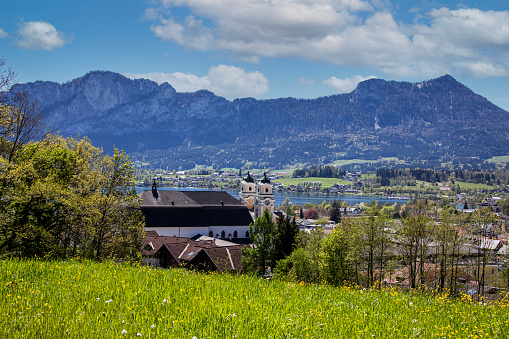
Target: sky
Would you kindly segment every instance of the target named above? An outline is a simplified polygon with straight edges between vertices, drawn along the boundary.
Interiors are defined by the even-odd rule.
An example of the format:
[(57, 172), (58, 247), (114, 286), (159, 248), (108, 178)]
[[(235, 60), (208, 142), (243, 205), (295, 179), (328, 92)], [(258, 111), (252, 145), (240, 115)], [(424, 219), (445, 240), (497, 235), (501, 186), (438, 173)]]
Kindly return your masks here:
[(242, 97), (262, 99), (286, 97), (311, 98), (351, 92), (360, 81), (371, 78), (400, 81), (421, 82), (448, 74), (500, 107), (509, 111), (509, 0), (446, 1), (424, 0), (411, 1), (405, 0), (138, 0), (36, 1), (19, 0), (5, 2), (0, 13), (0, 55), (15, 72), (20, 83), (42, 80), (63, 83), (82, 76), (92, 70), (105, 70), (119, 73), (131, 78), (147, 78), (159, 83), (168, 82), (180, 93), (207, 89), (230, 100)]

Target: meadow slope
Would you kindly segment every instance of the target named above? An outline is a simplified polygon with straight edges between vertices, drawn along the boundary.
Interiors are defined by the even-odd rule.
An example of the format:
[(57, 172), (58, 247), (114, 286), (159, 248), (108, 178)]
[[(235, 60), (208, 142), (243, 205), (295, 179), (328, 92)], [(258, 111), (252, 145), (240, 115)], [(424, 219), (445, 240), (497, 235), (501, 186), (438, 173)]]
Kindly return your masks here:
[(307, 285), (275, 281), (266, 281), (252, 277), (211, 274), (199, 274), (181, 269), (166, 270), (118, 264), (110, 262), (102, 263), (75, 260), (56, 262), (33, 260), (0, 260), (0, 338), (102, 338), (144, 337), (159, 338), (404, 338), (498, 338), (506, 337), (509, 329), (508, 303), (483, 304), (437, 296), (403, 293), (396, 290), (375, 291), (346, 287), (339, 288), (323, 285)]

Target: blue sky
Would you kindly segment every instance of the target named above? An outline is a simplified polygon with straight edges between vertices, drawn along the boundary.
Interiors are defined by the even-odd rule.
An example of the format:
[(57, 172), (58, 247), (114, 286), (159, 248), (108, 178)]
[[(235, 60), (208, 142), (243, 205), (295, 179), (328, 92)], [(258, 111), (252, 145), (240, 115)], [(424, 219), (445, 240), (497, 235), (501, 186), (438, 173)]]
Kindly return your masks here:
[(352, 91), (358, 82), (371, 77), (402, 81), (419, 82), (448, 74), (504, 109), (509, 110), (509, 0), (458, 1), (328, 0), (144, 0), (33, 1), (20, 0), (3, 3), (0, 15), (0, 55), (17, 74), (19, 82), (44, 80), (62, 83), (82, 76), (92, 70), (107, 70), (120, 73), (132, 78), (145, 77), (160, 83), (166, 81), (179, 91), (186, 92), (204, 88), (229, 99), (240, 97), (271, 98), (284, 97), (311, 98)]

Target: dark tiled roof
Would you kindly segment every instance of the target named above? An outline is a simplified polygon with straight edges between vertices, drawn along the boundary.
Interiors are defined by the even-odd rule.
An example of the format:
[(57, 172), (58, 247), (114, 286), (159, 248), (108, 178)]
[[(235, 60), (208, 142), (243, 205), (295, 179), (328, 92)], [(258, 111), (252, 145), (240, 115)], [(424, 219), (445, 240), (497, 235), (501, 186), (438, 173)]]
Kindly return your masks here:
[(223, 191), (185, 191), (184, 194), (198, 204), (202, 206), (236, 206), (240, 207), (244, 206), (241, 202), (232, 196), (228, 193)]
[(223, 191), (180, 191), (158, 190), (155, 195), (152, 190), (145, 190), (139, 194), (142, 201), (142, 206), (176, 206), (180, 207), (199, 206), (236, 206), (240, 207), (244, 205), (228, 193)]
[(226, 192), (220, 191), (164, 191), (160, 190), (155, 194), (151, 191), (144, 191), (139, 195), (142, 200), (141, 210), (145, 217), (146, 227), (197, 227), (220, 226), (246, 226), (253, 222), (252, 218), (248, 210), (243, 204)]
[(199, 207), (200, 205), (194, 201), (185, 194), (187, 192), (177, 191), (173, 191), (157, 190), (157, 193), (154, 194), (152, 190), (143, 190), (139, 195), (141, 199), (141, 207), (150, 206), (171, 206), (188, 207), (190, 206)]
[(183, 249), (185, 245), (191, 242), (196, 243), (193, 240), (183, 237), (154, 236), (147, 236), (143, 242), (142, 251), (142, 255), (147, 256), (154, 256), (161, 246), (173, 244), (171, 245), (181, 244)]
[(143, 243), (142, 250), (142, 254), (147, 257), (157, 257), (156, 253), (160, 252), (164, 249), (170, 253), (178, 264), (182, 264), (197, 265), (204, 258), (209, 258), (218, 271), (239, 271), (243, 270), (241, 262), (243, 245), (217, 247), (213, 241), (196, 241), (182, 237), (154, 236), (147, 236)]

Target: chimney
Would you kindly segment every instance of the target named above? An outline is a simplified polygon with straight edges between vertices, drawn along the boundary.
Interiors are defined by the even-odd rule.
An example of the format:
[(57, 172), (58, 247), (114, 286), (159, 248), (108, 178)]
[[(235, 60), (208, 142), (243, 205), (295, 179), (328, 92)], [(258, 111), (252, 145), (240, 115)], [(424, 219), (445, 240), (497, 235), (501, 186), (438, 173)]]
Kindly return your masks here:
[(157, 185), (155, 179), (153, 181), (152, 188), (152, 192), (153, 196), (157, 199), (158, 198)]

